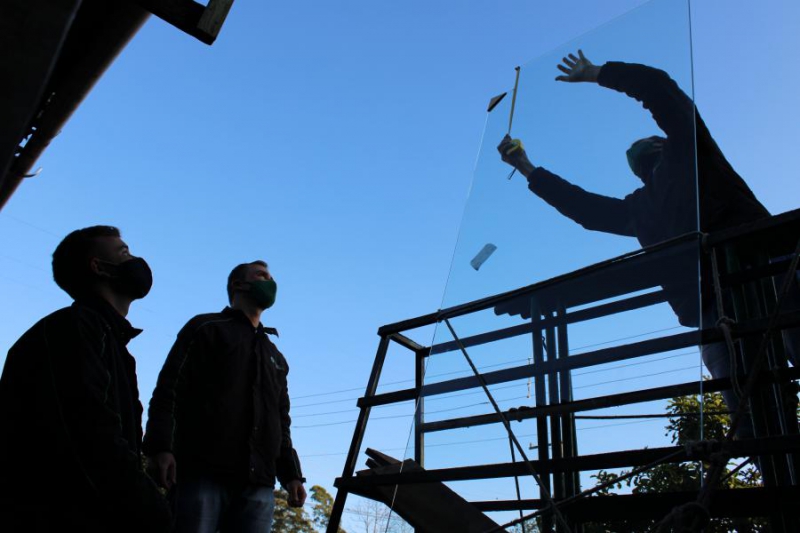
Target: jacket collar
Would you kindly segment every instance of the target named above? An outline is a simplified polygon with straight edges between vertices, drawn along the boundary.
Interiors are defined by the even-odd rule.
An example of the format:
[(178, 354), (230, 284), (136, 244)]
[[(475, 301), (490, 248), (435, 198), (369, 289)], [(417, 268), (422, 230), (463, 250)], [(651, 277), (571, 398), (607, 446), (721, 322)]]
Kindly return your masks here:
[(92, 309), (100, 314), (105, 320), (111, 329), (113, 334), (125, 344), (140, 334), (143, 330), (133, 327), (128, 320), (124, 317), (109, 303), (101, 297), (97, 296), (91, 296), (76, 300), (72, 306), (84, 306)]
[[(228, 306), (222, 310), (222, 315), (241, 321), (249, 327), (252, 328), (252, 324), (249, 318), (241, 310), (232, 308)], [(277, 329), (272, 327), (266, 327), (259, 322), (258, 326), (255, 328), (257, 333), (264, 333), (265, 334), (279, 336)]]

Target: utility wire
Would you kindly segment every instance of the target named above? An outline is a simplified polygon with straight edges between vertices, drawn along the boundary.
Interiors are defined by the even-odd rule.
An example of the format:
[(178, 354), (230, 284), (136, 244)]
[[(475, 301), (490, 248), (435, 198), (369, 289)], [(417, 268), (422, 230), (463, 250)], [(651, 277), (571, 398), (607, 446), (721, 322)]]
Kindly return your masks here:
[[(614, 371), (623, 368), (651, 364), (679, 357), (683, 357), (689, 355), (696, 355), (697, 351), (688, 351), (659, 358), (646, 361), (637, 361), (623, 364), (615, 365), (600, 369), (576, 372), (571, 375), (575, 377), (596, 373), (600, 373)], [(291, 409), (295, 409), (323, 405), (329, 405), (333, 403), (342, 403), (356, 401), (361, 397), (351, 397), (345, 399), (329, 401), (325, 401), (298, 405), (293, 405)], [(455, 394), (435, 396), (425, 399), (429, 402), (462, 396), (482, 394), (482, 391), (472, 391)], [(292, 399), (302, 398), (327, 394), (334, 394), (338, 392), (347, 392), (355, 390), (363, 390), (363, 386), (355, 389), (347, 389), (325, 393), (313, 394), (294, 398)], [(498, 364), (480, 367), (479, 368), (483, 369), (510, 364), (529, 361), (526, 359), (517, 359)], [(518, 382), (510, 385), (501, 387), (493, 387), (493, 390), (499, 390), (519, 386)], [(415, 380), (411, 379), (394, 382), (396, 384), (411, 382)], [(433, 375), (432, 377), (454, 374), (450, 373)], [(463, 373), (462, 370), (456, 373)]]
[[(697, 367), (691, 366), (659, 372), (628, 377), (576, 387), (572, 388), (575, 390), (622, 382), (627, 381), (640, 380), (647, 377), (651, 377), (690, 370)], [(489, 401), (432, 411), (427, 411), (426, 415), (448, 412), (489, 404)], [(319, 416), (324, 416), (334, 414), (341, 414), (351, 412), (358, 407), (352, 409), (311, 414), (295, 415), (292, 418), (301, 418)], [(355, 422), (355, 420), (321, 424), (317, 425), (293, 426), (299, 428), (306, 428), (345, 424)], [(528, 399), (526, 395), (496, 400), (499, 402), (505, 402), (523, 399)], [(370, 419), (377, 420), (389, 418), (409, 417), (414, 415), (410, 414), (408, 415), (402, 415), (383, 417), (373, 417)], [(494, 391), (521, 386), (515, 383), (514, 385), (505, 387), (498, 387)], [(483, 391), (468, 393), (472, 395), (478, 394)], [(379, 407), (394, 407), (388, 405)]]

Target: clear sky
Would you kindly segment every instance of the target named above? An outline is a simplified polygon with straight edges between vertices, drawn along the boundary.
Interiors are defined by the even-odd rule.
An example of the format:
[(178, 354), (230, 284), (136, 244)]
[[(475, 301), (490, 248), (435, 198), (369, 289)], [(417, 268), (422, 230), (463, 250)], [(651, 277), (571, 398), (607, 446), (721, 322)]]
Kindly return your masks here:
[[(23, 184), (0, 214), (0, 364), (12, 343), (39, 318), (69, 303), (50, 278), (50, 255), (61, 238), (73, 229), (99, 223), (119, 226), (133, 253), (147, 258), (156, 278), (150, 297), (132, 307), (130, 322), (146, 331), (129, 346), (137, 358), (142, 402), (147, 404), (159, 370), (177, 331), (191, 316), (225, 307), (225, 278), (234, 264), (259, 258), (267, 260), (279, 285), (277, 304), (265, 314), (264, 322), (280, 329), (279, 347), (289, 360), (296, 443), (309, 483), (330, 487), (340, 473), (356, 417), (355, 400), (363, 391), (379, 339), (374, 333), (380, 325), (431, 312), (440, 307), (484, 129), (488, 99), (513, 86), (514, 69), (644, 3), (639, 0), (586, 0), (482, 2), (445, 1), (437, 2), (236, 2), (217, 42), (209, 48), (153, 17), (114, 63), (38, 163), (44, 172)], [(696, 0), (692, 3), (695, 98), (707, 124), (729, 160), (773, 214), (798, 207), (794, 152), (800, 135), (800, 105), (797, 101), (800, 4), (793, 0)], [(399, 352), (388, 364), (386, 381), (401, 381), (411, 376), (411, 360)], [(388, 431), (368, 444), (402, 455), (405, 444)], [(383, 422), (407, 435), (411, 420), (399, 417)], [(523, 282), (530, 283), (559, 272), (553, 264)], [(614, 252), (572, 262), (570, 269), (618, 253)], [(584, 50), (596, 62), (629, 57), (603, 57)], [(430, 343), (430, 330), (417, 340)], [(485, 139), (491, 149), (500, 139)], [(619, 249), (635, 248), (633, 240)], [(530, 209), (546, 209), (533, 201)]]

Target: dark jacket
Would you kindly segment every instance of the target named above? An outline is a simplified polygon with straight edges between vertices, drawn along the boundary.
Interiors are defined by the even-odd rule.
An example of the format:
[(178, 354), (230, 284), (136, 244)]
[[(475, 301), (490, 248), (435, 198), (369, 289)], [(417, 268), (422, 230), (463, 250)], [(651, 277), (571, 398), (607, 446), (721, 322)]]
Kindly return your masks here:
[[(529, 188), (564, 215), (572, 219), (587, 229), (634, 237), (645, 247), (697, 230), (698, 192), (699, 188), (699, 230), (710, 232), (768, 217), (769, 213), (726, 159), (697, 112), (692, 101), (664, 71), (643, 65), (609, 62), (602, 67), (598, 79), (598, 85), (622, 92), (641, 102), (667, 137), (661, 162), (644, 184), (623, 199), (608, 197), (588, 192), (539, 166), (529, 177)], [(695, 283), (694, 295), (688, 294), (685, 287), (665, 286), (669, 302), (684, 325), (697, 325), (699, 318)], [(696, 257), (686, 261), (690, 266), (697, 261)], [(696, 273), (686, 279), (697, 279)]]
[[(0, 383), (0, 469), (2, 477), (0, 500), (6, 504), (0, 512), (5, 525), (15, 518), (22, 518), (21, 530), (67, 530), (71, 524), (90, 531), (168, 531), (170, 518), (167, 504), (143, 469), (140, 452), (142, 407), (139, 401), (134, 359), (126, 349), (127, 342), (139, 333), (103, 299), (77, 302), (42, 319), (22, 336), (9, 351)], [(30, 520), (38, 520), (38, 526), (32, 528)], [(49, 525), (41, 521), (55, 520)]]
[(147, 429), (144, 440), (145, 451), (149, 456), (159, 452), (173, 452), (180, 477), (205, 476), (260, 485), (274, 486), (276, 474), (283, 486), (295, 479), (302, 479), (300, 464), (291, 442), (287, 376), (289, 369), (286, 360), (267, 336), (269, 331), (260, 324), (254, 328), (248, 318), (240, 311), (227, 308), (221, 312), (196, 316), (182, 329), (163, 366), (149, 407)]

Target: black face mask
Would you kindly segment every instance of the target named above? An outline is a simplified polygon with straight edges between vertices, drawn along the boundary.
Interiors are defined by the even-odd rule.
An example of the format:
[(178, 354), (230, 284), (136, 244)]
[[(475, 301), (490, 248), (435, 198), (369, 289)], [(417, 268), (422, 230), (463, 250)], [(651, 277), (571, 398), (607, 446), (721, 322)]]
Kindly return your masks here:
[(110, 282), (114, 290), (120, 293), (135, 299), (140, 299), (145, 297), (149, 293), (153, 282), (151, 269), (145, 260), (138, 257), (136, 257), (118, 264), (102, 261), (105, 271), (112, 276)]

